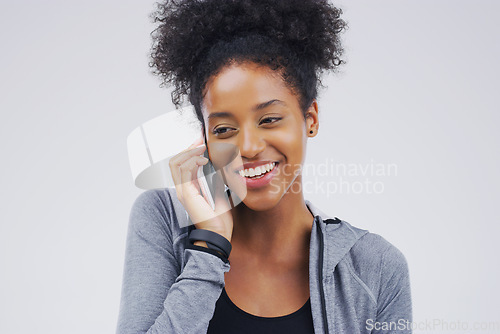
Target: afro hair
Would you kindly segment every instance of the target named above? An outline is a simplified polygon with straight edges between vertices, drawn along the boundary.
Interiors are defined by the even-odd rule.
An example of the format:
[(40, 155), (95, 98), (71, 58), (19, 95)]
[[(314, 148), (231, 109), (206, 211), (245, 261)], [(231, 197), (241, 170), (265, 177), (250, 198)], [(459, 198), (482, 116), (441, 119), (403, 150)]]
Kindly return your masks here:
[(177, 108), (184, 103), (184, 97), (188, 97), (196, 112), (198, 118), (203, 125), (201, 108), (204, 88), (210, 78), (226, 66), (235, 63), (252, 62), (276, 70), (290, 88), (298, 95), (300, 106), (304, 112), (317, 96), (318, 87), (321, 83), (319, 76), (323, 71), (330, 70), (335, 71), (344, 61), (339, 58), (343, 52), (339, 35), (347, 26), (346, 22), (340, 18), (342, 10), (333, 6), (326, 0), (167, 0), (156, 4), (158, 8), (150, 15), (153, 22), (158, 25), (151, 34), (153, 41), (150, 66), (153, 73), (162, 79), (161, 87), (174, 86), (172, 93), (172, 101)]

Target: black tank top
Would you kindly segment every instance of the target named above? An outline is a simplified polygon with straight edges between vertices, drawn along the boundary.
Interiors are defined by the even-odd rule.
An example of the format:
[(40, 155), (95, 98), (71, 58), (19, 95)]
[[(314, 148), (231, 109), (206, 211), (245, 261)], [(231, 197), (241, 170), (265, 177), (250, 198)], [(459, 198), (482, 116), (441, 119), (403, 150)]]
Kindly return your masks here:
[(288, 315), (276, 317), (259, 317), (246, 312), (239, 308), (231, 301), (224, 288), (216, 304), (214, 315), (209, 324), (207, 334), (274, 334), (278, 333), (297, 334), (314, 334), (313, 324), (310, 299), (298, 310)]

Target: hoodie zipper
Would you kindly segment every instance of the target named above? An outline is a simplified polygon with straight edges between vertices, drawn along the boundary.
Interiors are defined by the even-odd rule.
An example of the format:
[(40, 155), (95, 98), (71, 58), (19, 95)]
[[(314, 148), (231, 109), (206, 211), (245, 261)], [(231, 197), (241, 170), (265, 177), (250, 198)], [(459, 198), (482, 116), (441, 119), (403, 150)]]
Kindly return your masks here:
[(319, 270), (320, 292), (323, 318), (325, 333), (329, 333), (327, 317), (326, 306), (326, 305), (323, 282), (323, 265), (324, 245), (323, 232), (322, 232), (319, 219), (316, 216), (317, 229), (318, 229), (320, 245), (319, 264)]

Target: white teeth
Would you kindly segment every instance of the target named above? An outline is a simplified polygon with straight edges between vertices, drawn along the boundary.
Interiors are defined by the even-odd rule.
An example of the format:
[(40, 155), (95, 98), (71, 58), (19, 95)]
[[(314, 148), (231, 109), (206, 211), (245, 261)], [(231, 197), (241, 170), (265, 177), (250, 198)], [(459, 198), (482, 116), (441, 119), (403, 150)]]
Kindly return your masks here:
[(274, 163), (269, 163), (265, 165), (259, 166), (254, 169), (255, 168), (243, 169), (245, 170), (240, 170), (239, 173), (242, 177), (249, 177), (260, 176), (270, 171), (275, 167), (275, 163), (273, 162)]

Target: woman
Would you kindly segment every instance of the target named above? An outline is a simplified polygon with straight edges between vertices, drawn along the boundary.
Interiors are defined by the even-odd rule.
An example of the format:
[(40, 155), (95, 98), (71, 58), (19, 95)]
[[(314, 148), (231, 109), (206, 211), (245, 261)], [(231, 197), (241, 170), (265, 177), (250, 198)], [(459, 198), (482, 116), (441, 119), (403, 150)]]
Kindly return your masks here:
[[(153, 18), (161, 24), (155, 31), (151, 65), (166, 83), (175, 85), (172, 100), (178, 106), (187, 95), (202, 125), (204, 137), (173, 158), (170, 165), (176, 189), (147, 191), (138, 198), (132, 209), (127, 244), (118, 333), (406, 333), (411, 332), (411, 300), (407, 263), (400, 251), (380, 236), (355, 227), (337, 218), (330, 218), (303, 198), (301, 167), (304, 162), (308, 139), (317, 135), (319, 127), (317, 96), (318, 76), (323, 71), (336, 69), (342, 62), (339, 58), (342, 52), (339, 35), (346, 25), (340, 17), (341, 11), (323, 0), (207, 0), (201, 1), (183, 0), (161, 4)], [(196, 171), (209, 160), (201, 156), (206, 151), (216, 170), (223, 172), (217, 182), (214, 210), (207, 202), (196, 183)], [(243, 202), (233, 207), (225, 200), (222, 181), (226, 184), (232, 197), (239, 196)], [(238, 152), (238, 158), (229, 162), (227, 152), (219, 147), (231, 147)], [(186, 211), (194, 225), (185, 225)]]

